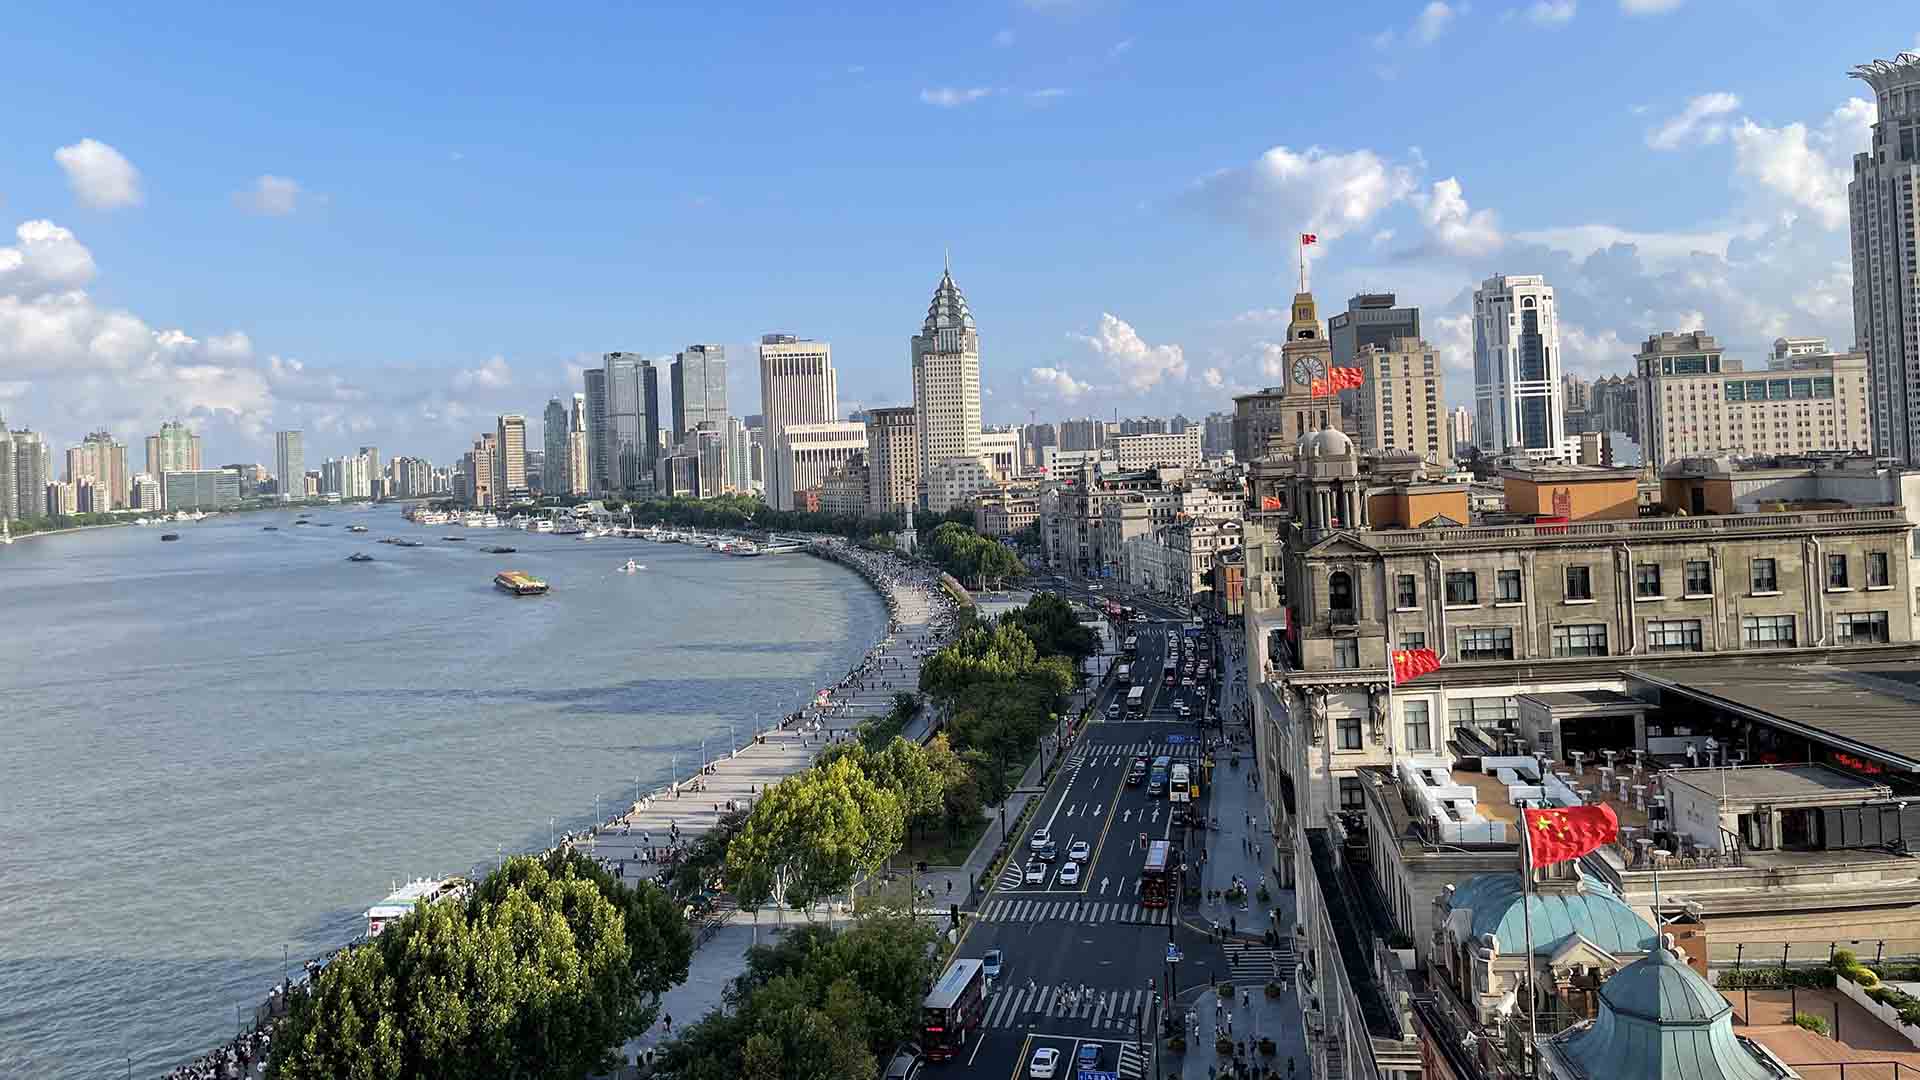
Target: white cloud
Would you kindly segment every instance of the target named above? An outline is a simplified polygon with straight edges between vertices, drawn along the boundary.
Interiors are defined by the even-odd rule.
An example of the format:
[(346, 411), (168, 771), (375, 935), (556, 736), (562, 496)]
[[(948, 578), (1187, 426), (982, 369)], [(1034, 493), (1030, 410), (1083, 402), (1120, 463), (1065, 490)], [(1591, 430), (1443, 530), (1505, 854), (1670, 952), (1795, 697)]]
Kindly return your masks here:
[(1219, 367), (1209, 367), (1202, 372), (1202, 381), (1210, 389), (1220, 389), (1226, 384), (1226, 377)]
[(1132, 49), (1135, 43), (1134, 38), (1128, 38), (1115, 43), (1109, 50), (1109, 58), (1118, 58), (1124, 55)]
[(460, 390), (492, 390), (511, 386), (513, 382), (511, 369), (504, 357), (494, 356), (474, 368), (460, 371), (453, 377), (453, 385)]
[(1416, 193), (1410, 197), (1419, 210), (1430, 241), (1442, 251), (1452, 255), (1474, 256), (1487, 254), (1499, 248), (1503, 242), (1494, 213), (1490, 210), (1472, 211), (1463, 195), (1462, 186), (1456, 177), (1435, 181), (1428, 193)]
[(1431, 0), (1421, 11), (1414, 22), (1413, 37), (1423, 44), (1430, 44), (1439, 38), (1454, 20), (1466, 8), (1455, 9), (1442, 0)]
[(919, 98), (922, 103), (938, 107), (949, 108), (971, 104), (995, 93), (994, 89), (981, 87), (965, 88), (941, 87), (920, 90)]
[(1073, 401), (1093, 389), (1091, 384), (1076, 379), (1063, 368), (1051, 367), (1034, 367), (1029, 370), (1028, 383), (1038, 389), (1051, 394), (1062, 401)]
[(84, 138), (77, 143), (57, 149), (54, 154), (55, 160), (65, 172), (69, 186), (82, 204), (97, 209), (113, 209), (139, 205), (143, 200), (138, 169), (113, 147), (91, 138)]
[(1761, 226), (1696, 231), (1648, 232), (1629, 230), (1606, 224), (1582, 224), (1515, 233), (1514, 239), (1529, 243), (1535, 243), (1577, 256), (1584, 257), (1618, 244), (1632, 245), (1646, 262), (1658, 265), (1670, 263), (1698, 253), (1706, 253), (1724, 258), (1732, 241), (1740, 235), (1753, 236), (1764, 230)]
[(1040, 102), (1046, 102), (1063, 98), (1069, 95), (1070, 91), (1064, 88), (1043, 88), (1026, 92), (1025, 96), (1029, 101)]
[(1619, 6), (1622, 13), (1633, 16), (1662, 14), (1670, 12), (1680, 7), (1684, 0), (1619, 0)]
[(234, 195), (234, 201), (240, 208), (250, 213), (266, 216), (286, 216), (295, 212), (303, 192), (299, 184), (292, 179), (268, 174), (258, 177), (251, 187)]
[(1783, 199), (1791, 209), (1810, 211), (1827, 229), (1841, 229), (1848, 221), (1846, 191), (1852, 154), (1867, 147), (1874, 108), (1872, 103), (1856, 97), (1835, 108), (1817, 129), (1798, 122), (1772, 129), (1747, 118), (1729, 130), (1735, 153), (1735, 174), (1756, 185), (1760, 190)]
[(1323, 244), (1365, 225), (1389, 206), (1409, 196), (1417, 188), (1414, 172), (1365, 149), (1343, 153), (1312, 146), (1302, 151), (1276, 145), (1246, 167), (1219, 171), (1200, 180), (1189, 194), (1190, 199), (1219, 218), (1243, 224), (1268, 237), (1304, 231), (1316, 232)]
[(1014, 30), (1007, 28), (996, 32), (992, 39), (992, 43), (995, 47), (1004, 48), (1011, 47), (1016, 42), (1016, 34)]
[(45, 220), (22, 222), (16, 229), (17, 246), (0, 247), (0, 293), (23, 295), (54, 288), (70, 288), (83, 286), (93, 278), (96, 268), (90, 252), (78, 242), (71, 231)]
[(1571, 21), (1576, 15), (1576, 0), (1537, 0), (1527, 10), (1527, 17), (1537, 25), (1554, 27), (1561, 26)]
[(1646, 146), (1658, 150), (1675, 150), (1690, 145), (1718, 143), (1726, 136), (1726, 125), (1719, 119), (1739, 108), (1740, 100), (1736, 95), (1726, 92), (1713, 92), (1693, 97), (1679, 113), (1646, 134)]
[(1103, 313), (1096, 333), (1092, 336), (1075, 334), (1069, 335), (1092, 348), (1105, 362), (1126, 388), (1137, 392), (1151, 388), (1165, 379), (1183, 379), (1187, 373), (1183, 350), (1179, 345), (1148, 345), (1131, 325), (1110, 313)]

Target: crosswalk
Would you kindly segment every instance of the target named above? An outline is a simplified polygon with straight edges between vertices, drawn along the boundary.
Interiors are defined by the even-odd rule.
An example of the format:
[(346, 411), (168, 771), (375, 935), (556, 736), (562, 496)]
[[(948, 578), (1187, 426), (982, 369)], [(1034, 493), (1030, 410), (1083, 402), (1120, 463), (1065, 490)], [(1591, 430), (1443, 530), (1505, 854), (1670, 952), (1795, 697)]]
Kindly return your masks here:
[(1118, 1054), (1117, 1075), (1128, 1080), (1144, 1080), (1149, 1061), (1146, 1051), (1133, 1043), (1121, 1043)]
[(1283, 960), (1282, 949), (1271, 948), (1261, 943), (1237, 941), (1228, 941), (1224, 946), (1231, 974), (1235, 981), (1249, 980), (1276, 981), (1291, 977), (1292, 960), (1290, 943), (1282, 942), (1286, 955)]
[(981, 906), (976, 916), (976, 921), (993, 922), (1026, 922), (1061, 921), (1092, 924), (1109, 922), (1164, 925), (1171, 920), (1168, 908), (1150, 908), (1137, 903), (1088, 900), (1011, 899), (990, 900)]
[(1145, 989), (1082, 991), (1078, 988), (1056, 985), (1037, 985), (1015, 982), (996, 991), (988, 1003), (984, 1024), (988, 1028), (1022, 1028), (1044, 1019), (1077, 1021), (1097, 1031), (1133, 1034), (1153, 991)]

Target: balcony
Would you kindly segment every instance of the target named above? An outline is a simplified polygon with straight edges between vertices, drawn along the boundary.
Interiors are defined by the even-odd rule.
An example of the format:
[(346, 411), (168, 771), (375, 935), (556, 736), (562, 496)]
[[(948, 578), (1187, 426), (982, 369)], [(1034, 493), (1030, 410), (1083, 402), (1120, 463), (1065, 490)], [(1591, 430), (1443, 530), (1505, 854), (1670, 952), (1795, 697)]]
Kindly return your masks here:
[(1551, 541), (1571, 537), (1599, 540), (1659, 539), (1668, 537), (1695, 538), (1706, 541), (1748, 533), (1774, 534), (1790, 530), (1820, 531), (1831, 528), (1905, 524), (1902, 511), (1894, 507), (1793, 513), (1749, 514), (1690, 517), (1661, 517), (1548, 524), (1531, 524), (1375, 531), (1366, 536), (1368, 544), (1391, 549), (1437, 549), (1482, 546), (1504, 546), (1532, 541)]
[(1329, 624), (1336, 627), (1358, 625), (1357, 609), (1350, 607), (1336, 607), (1329, 610)]

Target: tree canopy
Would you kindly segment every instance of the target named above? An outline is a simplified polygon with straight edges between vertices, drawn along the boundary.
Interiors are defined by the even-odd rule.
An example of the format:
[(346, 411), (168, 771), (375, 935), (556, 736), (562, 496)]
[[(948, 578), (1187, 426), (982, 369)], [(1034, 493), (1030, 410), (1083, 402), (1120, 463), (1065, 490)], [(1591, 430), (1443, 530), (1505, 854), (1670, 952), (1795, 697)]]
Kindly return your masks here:
[(844, 756), (808, 769), (767, 788), (754, 803), (741, 829), (728, 846), (724, 873), (728, 888), (744, 906), (757, 906), (775, 898), (804, 909), (831, 895), (848, 891), (858, 874), (873, 872), (900, 846), (905, 826), (900, 796), (872, 781), (855, 762)]
[(1021, 576), (1025, 573), (1025, 566), (1012, 549), (992, 539), (982, 536), (968, 525), (948, 520), (933, 530), (926, 543), (929, 556), (952, 576), (963, 582), (971, 582), (981, 587), (990, 587), (1004, 580)]

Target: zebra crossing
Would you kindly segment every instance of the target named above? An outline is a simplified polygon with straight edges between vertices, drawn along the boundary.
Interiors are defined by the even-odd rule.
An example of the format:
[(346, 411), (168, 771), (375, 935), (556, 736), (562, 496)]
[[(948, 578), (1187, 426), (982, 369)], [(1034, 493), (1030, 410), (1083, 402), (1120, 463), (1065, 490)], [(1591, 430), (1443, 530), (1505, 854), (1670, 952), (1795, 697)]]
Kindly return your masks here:
[(1129, 761), (1135, 756), (1145, 755), (1149, 758), (1164, 755), (1172, 759), (1194, 759), (1201, 756), (1201, 750), (1198, 744), (1189, 742), (1170, 744), (1152, 740), (1120, 744), (1091, 744), (1083, 746), (1076, 758), (1090, 756), (1116, 756)]
[(1286, 945), (1286, 955), (1284, 963), (1280, 950), (1256, 942), (1228, 941), (1224, 946), (1232, 977), (1235, 981), (1254, 980), (1265, 982), (1281, 980), (1283, 976), (1290, 978), (1292, 965), (1290, 944)]
[(1022, 1028), (1044, 1019), (1078, 1021), (1096, 1030), (1132, 1034), (1152, 994), (1148, 989), (1082, 991), (1078, 988), (1059, 985), (1034, 985), (1018, 982), (997, 991), (988, 1003), (983, 1026), (987, 1028)]
[(1130, 1080), (1141, 1080), (1145, 1077), (1149, 1061), (1146, 1051), (1134, 1043), (1122, 1043), (1119, 1048), (1116, 1071), (1118, 1076)]
[(1039, 922), (1056, 920), (1090, 924), (1110, 922), (1165, 925), (1172, 919), (1168, 908), (1151, 908), (1137, 903), (1091, 900), (1016, 899), (991, 900), (982, 905), (975, 917), (978, 922)]

